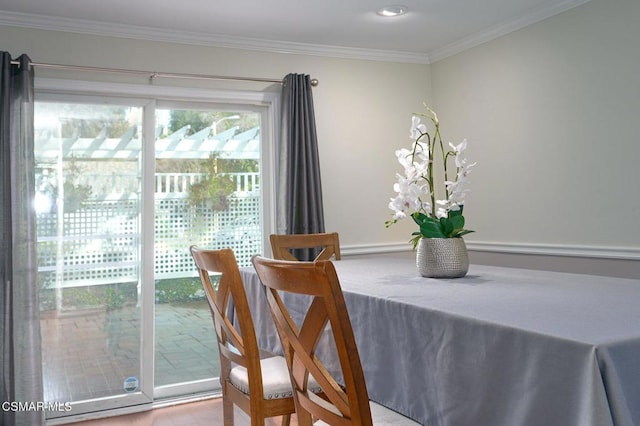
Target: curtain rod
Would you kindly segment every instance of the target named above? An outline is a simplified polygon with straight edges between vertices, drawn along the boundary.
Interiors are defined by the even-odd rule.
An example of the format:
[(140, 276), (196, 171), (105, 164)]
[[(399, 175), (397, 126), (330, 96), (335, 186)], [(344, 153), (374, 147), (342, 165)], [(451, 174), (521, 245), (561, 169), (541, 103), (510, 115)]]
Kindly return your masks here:
[[(224, 76), (196, 74), (173, 73), (123, 69), (83, 66), (44, 63), (30, 62), (30, 66), (53, 69), (97, 72), (110, 73), (130, 74), (135, 75), (147, 75), (151, 84), (155, 78), (170, 78), (189, 79), (212, 80), (223, 80), (244, 81), (273, 83), (278, 83), (282, 84), (283, 79), (272, 79), (262, 78), (242, 77)], [(311, 79), (311, 84), (314, 88), (319, 83), (317, 79)], [(12, 65), (20, 65), (20, 61), (12, 61)]]

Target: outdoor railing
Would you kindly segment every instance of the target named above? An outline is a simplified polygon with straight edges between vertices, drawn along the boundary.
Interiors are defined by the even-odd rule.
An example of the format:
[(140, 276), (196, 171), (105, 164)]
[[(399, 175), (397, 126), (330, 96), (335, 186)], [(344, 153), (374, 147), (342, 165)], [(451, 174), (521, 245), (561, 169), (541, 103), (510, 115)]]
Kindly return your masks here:
[[(140, 187), (140, 178), (136, 175), (104, 174), (84, 174), (78, 178), (78, 184), (91, 186), (93, 191), (94, 196), (98, 197), (114, 193), (118, 194), (133, 193), (138, 192)], [(201, 181), (207, 175), (200, 173), (155, 173), (155, 193), (176, 196), (188, 194), (190, 186)], [(253, 192), (259, 190), (259, 173), (226, 173), (236, 182), (236, 192)]]

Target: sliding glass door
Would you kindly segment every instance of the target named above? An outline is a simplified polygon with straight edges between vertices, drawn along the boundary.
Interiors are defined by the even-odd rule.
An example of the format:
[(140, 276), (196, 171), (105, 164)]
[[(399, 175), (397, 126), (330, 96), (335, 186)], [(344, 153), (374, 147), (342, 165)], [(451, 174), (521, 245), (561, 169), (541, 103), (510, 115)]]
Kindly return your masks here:
[(267, 116), (265, 107), (190, 102), (46, 94), (40, 95), (36, 103), (35, 129), (37, 241), (45, 402), (71, 403), (72, 410), (47, 413), (49, 419), (111, 409), (150, 405), (156, 399), (219, 391), (219, 362), (211, 315), (188, 249), (193, 244), (208, 248), (232, 247), (241, 266), (248, 266), (252, 255), (264, 252), (264, 207), (269, 205), (262, 184), (263, 147), (262, 136)]

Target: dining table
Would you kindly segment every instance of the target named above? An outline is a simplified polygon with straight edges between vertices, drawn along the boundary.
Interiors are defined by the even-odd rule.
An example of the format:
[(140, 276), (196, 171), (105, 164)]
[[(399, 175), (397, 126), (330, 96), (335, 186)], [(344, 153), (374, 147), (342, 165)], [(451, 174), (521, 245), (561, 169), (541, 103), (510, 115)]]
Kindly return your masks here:
[[(466, 277), (453, 279), (424, 278), (417, 272), (414, 251), (345, 256), (334, 262), (356, 339), (370, 399), (408, 416), (424, 426), (640, 426), (640, 280), (471, 264)], [(253, 267), (246, 267), (241, 270), (260, 347), (273, 352), (283, 352), (265, 297), (264, 290)], [(292, 296), (284, 300), (297, 321), (305, 310), (304, 302)]]

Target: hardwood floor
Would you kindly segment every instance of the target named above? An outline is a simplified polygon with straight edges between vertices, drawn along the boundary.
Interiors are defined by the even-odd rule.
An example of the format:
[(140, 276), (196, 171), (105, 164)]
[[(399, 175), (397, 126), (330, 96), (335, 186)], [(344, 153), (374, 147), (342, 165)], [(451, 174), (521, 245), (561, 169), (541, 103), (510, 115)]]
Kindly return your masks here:
[[(138, 413), (108, 418), (73, 423), (74, 426), (118, 426), (122, 425), (135, 426), (222, 426), (222, 398), (217, 398), (196, 402), (176, 405), (169, 407), (160, 408), (142, 413)], [(235, 409), (235, 426), (250, 426), (250, 418), (241, 410)], [(269, 420), (265, 426), (276, 426), (281, 424), (281, 419), (276, 417)], [(291, 420), (291, 426), (298, 425), (294, 414)]]

